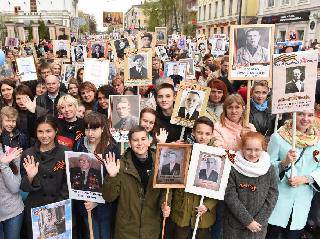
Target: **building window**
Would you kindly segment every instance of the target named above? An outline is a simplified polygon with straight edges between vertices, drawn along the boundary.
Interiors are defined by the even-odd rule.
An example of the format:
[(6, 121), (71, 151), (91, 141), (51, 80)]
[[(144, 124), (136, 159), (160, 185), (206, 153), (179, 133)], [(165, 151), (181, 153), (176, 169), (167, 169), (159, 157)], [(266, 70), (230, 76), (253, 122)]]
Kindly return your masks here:
[(297, 33), (298, 37), (297, 35), (298, 40), (303, 40), (304, 38), (304, 30), (297, 30)]
[(232, 15), (233, 1), (234, 0), (230, 0), (229, 7), (229, 15)]
[(274, 5), (274, 0), (267, 0), (267, 6), (269, 7), (273, 7)]
[(218, 2), (216, 0), (215, 5), (215, 18), (217, 18), (218, 8)]
[(217, 34), (217, 28), (214, 28), (214, 34)]
[(225, 7), (225, 0), (222, 0), (221, 3), (221, 17), (225, 16), (224, 15)]
[(281, 0), (281, 5), (288, 5), (290, 0)]
[(220, 29), (220, 33), (223, 34), (224, 34), (224, 27), (221, 27)]
[(198, 19), (200, 22), (201, 18), (201, 6), (199, 6), (198, 15)]
[(285, 41), (286, 33), (286, 31), (284, 30), (280, 31), (282, 30), (279, 31), (280, 35), (280, 39), (281, 41)]
[(304, 3), (308, 3), (310, 1), (308, 0), (298, 0), (298, 4)]
[(203, 10), (203, 20), (206, 20), (206, 5), (204, 5)]
[(230, 36), (230, 26), (228, 26), (228, 36)]
[(37, 5), (36, 0), (30, 0), (30, 11), (33, 12), (37, 12)]
[(210, 2), (209, 7), (209, 19), (211, 19), (212, 15), (211, 13), (212, 9), (212, 4)]
[(18, 13), (21, 9), (21, 7), (19, 6), (15, 6), (14, 9), (14, 13), (17, 14), (18, 14)]

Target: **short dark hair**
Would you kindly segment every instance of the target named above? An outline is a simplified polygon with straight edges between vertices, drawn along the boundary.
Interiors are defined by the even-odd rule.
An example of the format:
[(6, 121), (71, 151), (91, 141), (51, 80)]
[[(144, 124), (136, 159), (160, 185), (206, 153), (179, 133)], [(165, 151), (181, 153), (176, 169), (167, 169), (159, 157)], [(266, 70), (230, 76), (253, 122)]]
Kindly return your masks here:
[(19, 84), (15, 90), (15, 94), (16, 96), (19, 95), (28, 95), (31, 100), (33, 100), (33, 95), (31, 90), (28, 86), (24, 84), (20, 84), (20, 86)]
[(110, 95), (115, 95), (117, 94), (112, 86), (108, 85), (104, 85), (100, 87), (99, 88), (97, 91), (97, 97), (99, 92), (105, 96), (105, 97), (109, 98)]
[(133, 60), (134, 62), (139, 59), (143, 60), (144, 62), (144, 57), (142, 55), (138, 54), (136, 55), (135, 56)]
[(188, 92), (188, 94), (194, 94), (199, 96), (200, 97), (199, 93), (196, 91), (191, 90), (191, 91)]
[(171, 84), (167, 83), (163, 83), (161, 84), (156, 88), (155, 95), (157, 98), (158, 92), (162, 89), (171, 89), (174, 93), (174, 86)]
[(197, 126), (201, 124), (203, 124), (207, 125), (212, 128), (212, 132), (214, 129), (214, 124), (209, 118), (205, 116), (202, 116), (196, 119), (193, 127), (193, 131), (196, 130)]
[(128, 136), (129, 142), (132, 138), (132, 136), (134, 133), (141, 132), (145, 132), (147, 135), (147, 133), (146, 129), (140, 126), (136, 126), (134, 127), (129, 131)]
[(150, 39), (152, 42), (152, 39), (153, 37), (151, 33), (146, 33), (142, 35), (141, 38), (141, 39), (146, 37)]

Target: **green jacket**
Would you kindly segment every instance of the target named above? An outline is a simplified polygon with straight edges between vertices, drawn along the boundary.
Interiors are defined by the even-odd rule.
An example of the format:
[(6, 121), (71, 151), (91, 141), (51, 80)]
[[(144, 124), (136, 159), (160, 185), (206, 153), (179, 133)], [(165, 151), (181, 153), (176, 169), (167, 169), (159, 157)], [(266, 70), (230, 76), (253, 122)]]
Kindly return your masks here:
[[(138, 173), (132, 161), (132, 150), (128, 149), (125, 153), (120, 162), (120, 171), (115, 177), (111, 178), (107, 176), (103, 185), (103, 198), (108, 202), (112, 202), (118, 199), (118, 203), (115, 227), (115, 239), (143, 239), (158, 238), (160, 233), (161, 220), (161, 216), (162, 189), (153, 189), (152, 182), (154, 171), (154, 168), (150, 173), (148, 185), (145, 193)], [(155, 158), (155, 154), (152, 150), (151, 154), (153, 162)]]
[[(184, 189), (174, 189), (172, 193), (171, 207), (171, 212), (170, 216), (173, 222), (179, 226), (179, 227), (183, 227), (190, 226), (194, 227), (196, 219), (197, 214), (196, 209), (200, 203), (201, 196), (189, 193), (184, 192)], [(204, 200), (204, 204), (209, 210), (201, 216), (199, 223), (199, 228), (208, 228), (212, 226), (215, 222), (216, 218), (216, 205), (218, 201), (214, 199), (206, 198)]]

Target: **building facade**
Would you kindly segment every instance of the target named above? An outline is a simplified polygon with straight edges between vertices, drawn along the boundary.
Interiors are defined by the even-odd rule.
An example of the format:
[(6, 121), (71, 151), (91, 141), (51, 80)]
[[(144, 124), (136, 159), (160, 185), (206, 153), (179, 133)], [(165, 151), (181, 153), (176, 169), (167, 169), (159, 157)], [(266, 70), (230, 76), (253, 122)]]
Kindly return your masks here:
[[(7, 33), (9, 37), (18, 37), (20, 40), (25, 41), (27, 33), (27, 26), (32, 25), (36, 31), (38, 21), (44, 21), (49, 28), (50, 35), (54, 39), (58, 36), (62, 34), (70, 34), (70, 22), (71, 18), (77, 17), (78, 8), (77, 8), (78, 0), (8, 0), (6, 1), (2, 1), (0, 5), (0, 12), (4, 20), (5, 18), (5, 24), (7, 29)], [(39, 39), (35, 39), (36, 41)]]
[(290, 32), (295, 32), (298, 40), (303, 40), (305, 45), (310, 45), (312, 41), (320, 37), (320, 0), (260, 0), (260, 5), (258, 14), (260, 23), (269, 24), (275, 24), (276, 27), (275, 32), (275, 37), (277, 41), (283, 41), (289, 39)]
[(124, 18), (124, 23), (125, 29), (129, 30), (133, 30), (135, 29), (139, 30), (146, 29), (147, 25), (147, 17), (144, 15), (142, 7), (144, 5), (134, 5), (125, 13)]
[(241, 10), (241, 22), (246, 24), (251, 23), (257, 23), (258, 18), (257, 17), (258, 7), (259, 3), (258, 0), (244, 0), (240, 1), (236, 0), (198, 0), (197, 18), (198, 26), (197, 34), (204, 34), (209, 37), (213, 35), (218, 33), (223, 34), (230, 34), (230, 26), (238, 23), (240, 8)]

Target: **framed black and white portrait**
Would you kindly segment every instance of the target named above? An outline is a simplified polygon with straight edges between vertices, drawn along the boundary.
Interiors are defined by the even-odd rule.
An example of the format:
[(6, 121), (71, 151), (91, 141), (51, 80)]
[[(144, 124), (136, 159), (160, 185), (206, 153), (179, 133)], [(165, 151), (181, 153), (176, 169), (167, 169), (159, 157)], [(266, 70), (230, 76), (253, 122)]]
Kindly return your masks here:
[(61, 58), (67, 60), (70, 58), (70, 42), (67, 40), (54, 40), (52, 41), (53, 45), (53, 50), (56, 57), (57, 58)]
[(230, 41), (229, 62), (231, 63), (231, 67), (229, 67), (229, 76), (231, 80), (271, 80), (271, 71), (272, 57), (274, 45), (274, 25), (268, 24), (256, 24), (254, 25), (247, 25), (231, 26), (230, 37)]
[(189, 144), (182, 144), (164, 143), (162, 144), (157, 144), (157, 148), (155, 166), (155, 171), (153, 183), (154, 188), (183, 188), (185, 187), (187, 172), (189, 164), (191, 149), (192, 146)]
[(84, 45), (73, 45), (75, 46), (71, 46), (71, 52), (72, 62), (83, 63), (85, 58), (87, 57), (87, 47)]
[(155, 27), (156, 43), (156, 45), (166, 45), (167, 43), (167, 28), (165, 27)]
[(231, 168), (231, 163), (229, 159), (229, 155), (225, 149), (199, 144), (194, 144), (188, 173), (187, 182), (185, 191), (199, 195), (217, 199), (223, 200), (224, 196), (225, 190), (227, 186), (229, 175)]
[(76, 66), (71, 64), (64, 64), (63, 77), (62, 83), (67, 87), (68, 87), (68, 84), (71, 78), (75, 78), (76, 72)]
[(98, 58), (96, 59), (103, 58), (107, 58), (108, 50), (108, 43), (104, 41), (90, 41), (88, 44), (88, 48), (89, 48), (88, 52), (88, 56), (91, 58)]
[(116, 40), (113, 42), (116, 53), (118, 58), (119, 58), (123, 59), (124, 55), (125, 49), (129, 47), (129, 42), (127, 38), (121, 38), (117, 40)]

